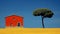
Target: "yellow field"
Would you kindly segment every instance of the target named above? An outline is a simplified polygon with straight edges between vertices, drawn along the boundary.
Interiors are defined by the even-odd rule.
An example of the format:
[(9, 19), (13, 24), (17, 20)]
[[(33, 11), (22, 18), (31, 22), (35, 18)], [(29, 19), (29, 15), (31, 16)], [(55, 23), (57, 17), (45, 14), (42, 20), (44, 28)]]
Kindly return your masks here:
[(0, 28), (0, 34), (60, 34), (60, 28), (43, 28), (45, 29), (41, 28)]

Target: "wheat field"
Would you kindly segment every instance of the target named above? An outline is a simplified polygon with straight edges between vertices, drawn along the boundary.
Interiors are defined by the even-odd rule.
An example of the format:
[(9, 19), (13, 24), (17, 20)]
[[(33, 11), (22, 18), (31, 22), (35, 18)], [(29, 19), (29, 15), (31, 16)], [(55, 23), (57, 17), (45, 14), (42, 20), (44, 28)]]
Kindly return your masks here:
[(12, 27), (7, 27), (9, 28), (5, 27), (7, 28), (0, 28), (0, 34), (60, 34), (60, 28), (24, 28)]

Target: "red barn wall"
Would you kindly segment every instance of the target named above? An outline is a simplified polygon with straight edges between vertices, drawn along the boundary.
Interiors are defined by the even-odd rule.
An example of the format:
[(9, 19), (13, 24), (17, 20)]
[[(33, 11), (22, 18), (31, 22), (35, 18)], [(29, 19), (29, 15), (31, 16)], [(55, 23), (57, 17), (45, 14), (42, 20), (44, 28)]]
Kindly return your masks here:
[(20, 27), (24, 26), (23, 25), (23, 17), (14, 15), (10, 16), (8, 16), (4, 19), (6, 20), (6, 25), (7, 27), (11, 26), (15, 27), (19, 24), (17, 23), (20, 23)]

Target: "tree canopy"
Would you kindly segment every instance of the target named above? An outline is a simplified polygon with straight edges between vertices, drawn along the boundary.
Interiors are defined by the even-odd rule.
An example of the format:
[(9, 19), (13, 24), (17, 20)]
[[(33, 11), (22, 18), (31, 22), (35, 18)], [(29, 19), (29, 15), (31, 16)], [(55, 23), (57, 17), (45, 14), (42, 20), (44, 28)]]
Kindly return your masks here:
[(51, 18), (53, 16), (53, 12), (50, 10), (46, 8), (41, 8), (34, 10), (33, 15), (36, 16), (41, 16)]

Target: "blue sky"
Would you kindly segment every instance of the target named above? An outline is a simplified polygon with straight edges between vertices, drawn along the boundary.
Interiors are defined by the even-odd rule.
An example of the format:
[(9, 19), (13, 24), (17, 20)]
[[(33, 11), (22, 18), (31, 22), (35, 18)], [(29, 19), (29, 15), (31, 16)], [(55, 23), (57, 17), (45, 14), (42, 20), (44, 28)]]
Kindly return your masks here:
[(15, 14), (21, 16), (25, 17), (24, 18), (24, 27), (27, 28), (42, 28), (42, 26), (41, 22), (42, 24), (41, 20), (41, 16), (39, 16), (37, 17), (32, 15), (32, 12), (37, 8), (49, 8), (51, 10), (53, 10), (51, 11), (55, 14), (54, 15), (52, 18), (46, 18), (44, 19), (44, 23), (46, 28), (60, 28), (60, 0), (0, 0), (0, 28), (6, 27), (5, 26), (5, 17), (11, 15)]

